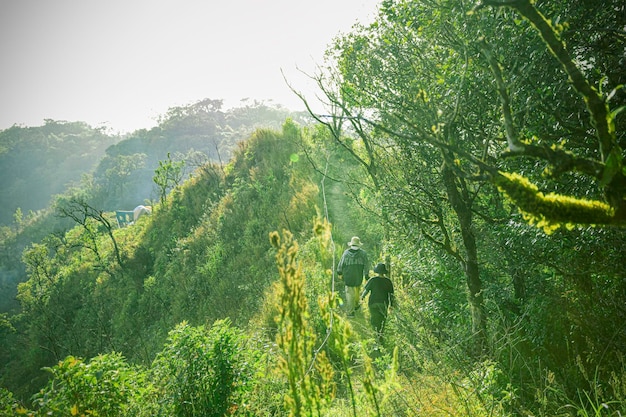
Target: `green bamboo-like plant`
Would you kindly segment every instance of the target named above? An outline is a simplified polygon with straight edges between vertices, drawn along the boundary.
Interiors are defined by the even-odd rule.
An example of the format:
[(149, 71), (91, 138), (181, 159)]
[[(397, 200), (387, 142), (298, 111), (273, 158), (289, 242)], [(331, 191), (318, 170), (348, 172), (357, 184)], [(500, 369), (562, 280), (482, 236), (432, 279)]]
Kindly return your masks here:
[(291, 417), (320, 416), (333, 399), (332, 369), (324, 352), (315, 352), (316, 336), (308, 322), (309, 310), (304, 287), (305, 280), (299, 262), (297, 261), (298, 245), (289, 231), (284, 231), (282, 243), (278, 232), (270, 232), (270, 241), (277, 250), (276, 261), (280, 278), (280, 292), (277, 320), (278, 330), (276, 341), (281, 353), (279, 363), (280, 369), (288, 379), (288, 392), (285, 398), (285, 405)]

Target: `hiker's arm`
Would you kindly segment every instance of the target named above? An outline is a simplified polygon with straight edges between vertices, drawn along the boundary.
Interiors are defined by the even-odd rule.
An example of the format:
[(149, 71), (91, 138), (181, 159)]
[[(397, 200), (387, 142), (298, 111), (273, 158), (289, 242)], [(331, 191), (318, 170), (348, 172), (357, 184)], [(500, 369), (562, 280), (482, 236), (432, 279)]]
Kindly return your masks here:
[(370, 291), (369, 287), (366, 282), (366, 284), (360, 296), (360, 299), (363, 300), (367, 295)]

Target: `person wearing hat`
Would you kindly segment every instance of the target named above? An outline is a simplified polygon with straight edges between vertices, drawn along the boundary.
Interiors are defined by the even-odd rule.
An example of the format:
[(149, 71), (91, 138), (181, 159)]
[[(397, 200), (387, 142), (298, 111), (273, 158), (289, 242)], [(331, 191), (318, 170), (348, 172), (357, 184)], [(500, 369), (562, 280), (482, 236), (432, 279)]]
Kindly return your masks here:
[(394, 290), (393, 284), (387, 276), (388, 272), (386, 265), (383, 263), (379, 263), (373, 268), (376, 275), (368, 280), (361, 295), (361, 301), (369, 294), (368, 307), (370, 314), (370, 323), (376, 334), (377, 341), (382, 344), (382, 336), (388, 313), (388, 308), (395, 305)]
[(346, 311), (348, 316), (352, 316), (359, 307), (359, 293), (363, 280), (368, 278), (369, 274), (369, 263), (366, 251), (362, 249), (362, 244), (358, 236), (354, 236), (348, 243), (348, 248), (344, 251), (337, 267), (337, 271), (338, 275), (342, 276), (344, 281), (346, 298)]

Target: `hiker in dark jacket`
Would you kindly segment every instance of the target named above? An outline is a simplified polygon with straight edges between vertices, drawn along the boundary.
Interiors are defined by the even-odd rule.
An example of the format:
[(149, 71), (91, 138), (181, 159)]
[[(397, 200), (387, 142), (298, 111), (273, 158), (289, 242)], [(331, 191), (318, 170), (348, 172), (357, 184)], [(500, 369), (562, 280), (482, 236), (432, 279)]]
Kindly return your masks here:
[(361, 248), (362, 244), (358, 236), (354, 236), (348, 244), (349, 248), (345, 250), (339, 262), (337, 269), (338, 275), (342, 276), (344, 281), (346, 298), (346, 311), (348, 316), (352, 316), (359, 307), (359, 296), (360, 290), (363, 280), (368, 278), (369, 274), (369, 264), (366, 251)]
[(388, 308), (395, 305), (394, 292), (394, 288), (390, 279), (386, 277), (388, 271), (384, 263), (379, 263), (374, 267), (374, 271), (377, 275), (368, 280), (361, 295), (362, 300), (369, 294), (368, 306), (370, 314), (370, 323), (376, 333), (377, 342), (382, 343), (382, 337), (384, 328), (388, 313)]

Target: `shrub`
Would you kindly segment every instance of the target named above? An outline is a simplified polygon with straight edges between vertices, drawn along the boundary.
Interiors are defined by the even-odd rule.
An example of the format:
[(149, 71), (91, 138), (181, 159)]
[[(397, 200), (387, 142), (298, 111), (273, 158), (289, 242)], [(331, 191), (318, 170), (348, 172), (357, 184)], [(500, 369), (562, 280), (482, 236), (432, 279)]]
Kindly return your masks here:
[(62, 415), (73, 416), (83, 415), (87, 416), (114, 417), (125, 415), (125, 411), (129, 403), (145, 386), (143, 379), (143, 373), (137, 369), (128, 365), (120, 353), (109, 353), (92, 358), (89, 363), (84, 363), (81, 359), (69, 356), (52, 368), (47, 368), (53, 375), (47, 386), (34, 396), (34, 416)]
[(193, 327), (183, 322), (170, 332), (166, 346), (153, 363), (153, 376), (161, 392), (162, 415), (183, 417), (200, 416), (206, 417), (244, 414), (246, 394), (249, 390), (254, 368), (253, 363), (256, 355), (248, 349), (244, 349), (244, 337), (242, 332), (232, 326), (228, 319), (216, 321), (209, 331), (203, 326)]

